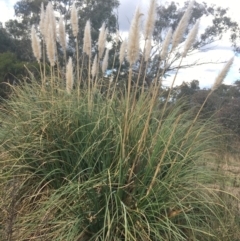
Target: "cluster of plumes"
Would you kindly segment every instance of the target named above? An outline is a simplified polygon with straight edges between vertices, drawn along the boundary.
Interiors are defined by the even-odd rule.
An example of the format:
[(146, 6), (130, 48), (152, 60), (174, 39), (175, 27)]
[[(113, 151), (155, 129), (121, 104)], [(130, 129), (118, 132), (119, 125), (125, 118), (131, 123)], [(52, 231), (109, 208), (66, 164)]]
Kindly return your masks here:
[[(39, 27), (41, 35), (46, 46), (46, 48), (47, 56), (51, 66), (55, 66), (56, 56), (56, 51), (57, 31), (57, 27), (56, 20), (53, 7), (50, 1), (46, 7), (46, 10), (44, 10), (44, 6), (42, 2), (41, 7), (40, 20)], [(61, 15), (59, 19), (58, 30), (58, 40), (64, 52), (65, 53), (66, 53), (67, 45), (66, 37), (64, 20), (62, 16)], [(32, 35), (32, 43), (33, 41), (33, 33)], [(34, 50), (33, 48), (33, 52), (37, 52)]]
[[(44, 43), (46, 47), (47, 58), (49, 62), (52, 67), (56, 64), (56, 51), (57, 31), (57, 27), (55, 15), (53, 7), (50, 1), (44, 10), (43, 2), (41, 5), (41, 9), (39, 27), (40, 32)], [(63, 17), (60, 15), (59, 19), (58, 28), (58, 40), (61, 46), (65, 56), (66, 56), (67, 45), (65, 25)], [(40, 40), (37, 35), (34, 27), (32, 27), (32, 46), (34, 55), (39, 63), (41, 56), (42, 53)], [(66, 67), (67, 72), (66, 73), (66, 82), (67, 92), (69, 92), (73, 85), (72, 61), (70, 57), (68, 63)], [(76, 11), (72, 11), (76, 15), (72, 18), (76, 21), (77, 17)], [(77, 27), (75, 23), (74, 27), (78, 29), (78, 25)], [(73, 9), (75, 6), (73, 3)]]
[[(39, 28), (46, 47), (47, 56), (51, 66), (55, 66), (56, 56), (56, 22), (53, 8), (51, 3), (49, 2), (45, 11), (42, 3), (41, 7), (41, 11)], [(122, 41), (119, 53), (119, 61), (122, 65), (125, 56), (131, 67), (138, 59), (140, 50), (140, 39), (141, 35), (140, 28), (140, 22), (142, 14), (139, 8), (137, 8), (130, 28), (128, 41), (126, 40)], [(194, 4), (192, 0), (173, 34), (172, 28), (169, 29), (163, 42), (159, 58), (163, 61), (165, 61), (169, 55), (169, 53), (174, 51), (181, 42), (188, 26)], [(105, 73), (108, 67), (109, 49), (106, 49), (106, 44), (108, 32), (105, 23), (103, 23), (99, 34), (98, 43), (98, 51), (95, 55), (91, 68), (91, 75), (93, 79), (98, 73), (99, 64), (101, 64), (101, 69), (103, 74)], [(155, 23), (156, 11), (156, 0), (151, 0), (148, 13), (144, 27), (143, 35), (145, 40), (144, 59), (147, 62), (150, 57), (152, 46), (152, 36)], [(88, 20), (84, 30), (83, 49), (83, 53), (87, 55), (89, 59), (89, 63), (91, 62), (92, 52), (91, 29), (91, 25), (90, 20)], [(186, 57), (189, 50), (192, 46), (197, 37), (199, 26), (199, 22), (198, 20), (188, 35), (183, 47), (182, 58)], [(64, 19), (60, 15), (58, 27), (58, 40), (63, 50), (66, 58), (67, 43), (66, 38)], [(39, 38), (34, 27), (32, 27), (32, 46), (34, 55), (39, 63), (40, 62), (41, 56), (41, 46)], [(70, 21), (72, 29), (73, 36), (77, 39), (79, 29), (78, 22), (78, 12), (74, 2), (71, 8), (71, 17)], [(67, 92), (70, 93), (73, 86), (73, 67), (72, 60), (70, 57), (66, 67), (66, 80)], [(216, 79), (212, 89), (216, 89), (225, 77), (234, 59), (231, 59)], [(119, 34), (117, 31), (116, 35), (115, 42), (119, 43)], [(171, 46), (171, 52), (169, 50)]]
[[(181, 42), (188, 26), (189, 20), (191, 16), (192, 10), (195, 1), (191, 1), (187, 9), (177, 27), (173, 35), (171, 28), (169, 30), (164, 41), (162, 45), (162, 49), (160, 55), (161, 60), (165, 60), (169, 53), (169, 47), (172, 40), (172, 46), (171, 51), (174, 51), (175, 49)], [(132, 21), (129, 33), (129, 36), (127, 48), (127, 57), (126, 55), (127, 60), (131, 65), (136, 62), (139, 56), (140, 42), (139, 44), (140, 36), (140, 21), (142, 14), (138, 7), (135, 14), (135, 15)], [(146, 62), (150, 57), (152, 46), (152, 36), (154, 28), (155, 23), (156, 11), (156, 0), (151, 0), (149, 8), (147, 18), (145, 24), (144, 31), (143, 35), (145, 40), (144, 59)], [(195, 40), (198, 32), (199, 24), (198, 20), (190, 33), (187, 38), (182, 56), (186, 57), (187, 53), (191, 47)], [(124, 59), (120, 58), (120, 63)]]
[(55, 65), (56, 55), (56, 35), (57, 37), (56, 28), (56, 21), (54, 11), (51, 2), (49, 2), (45, 11), (44, 9), (43, 2), (41, 6), (40, 22), (39, 27), (40, 25), (40, 31), (43, 37), (46, 47), (47, 56), (51, 66), (53, 66)]
[[(162, 49), (160, 55), (160, 57), (162, 61), (166, 60), (167, 57), (169, 53), (169, 47), (172, 41), (171, 50), (172, 53), (181, 42), (187, 29), (188, 25), (192, 12), (193, 7), (194, 5), (194, 1), (191, 1), (188, 6), (188, 7), (180, 21), (174, 33), (172, 32), (172, 28), (169, 29), (164, 41), (163, 40)], [(199, 27), (199, 21), (197, 21), (187, 38), (185, 42), (185, 44), (184, 49), (182, 53), (182, 57), (186, 57), (189, 50), (192, 46), (197, 36)]]

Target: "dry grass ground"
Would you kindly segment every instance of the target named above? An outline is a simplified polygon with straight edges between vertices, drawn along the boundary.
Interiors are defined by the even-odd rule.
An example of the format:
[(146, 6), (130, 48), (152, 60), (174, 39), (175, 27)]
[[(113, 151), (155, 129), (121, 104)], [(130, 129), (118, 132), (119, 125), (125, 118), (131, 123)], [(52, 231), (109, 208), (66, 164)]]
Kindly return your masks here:
[(223, 172), (229, 177), (229, 182), (227, 186), (228, 187), (231, 189), (233, 194), (240, 198), (240, 156), (238, 155), (234, 155), (228, 154), (224, 157), (225, 163), (222, 163), (220, 167)]
[(213, 170), (218, 172), (221, 174), (221, 178), (215, 180), (217, 181), (213, 184), (214, 188), (218, 189), (224, 192), (219, 194), (222, 195), (224, 199), (227, 199), (226, 203), (228, 204), (228, 209), (230, 209), (234, 215), (231, 223), (228, 221), (226, 225), (232, 226), (228, 231), (234, 233), (234, 237), (233, 241), (240, 241), (240, 144), (235, 146), (234, 151), (230, 151), (225, 153), (221, 155), (216, 159), (209, 159), (212, 161), (207, 160), (206, 164)]

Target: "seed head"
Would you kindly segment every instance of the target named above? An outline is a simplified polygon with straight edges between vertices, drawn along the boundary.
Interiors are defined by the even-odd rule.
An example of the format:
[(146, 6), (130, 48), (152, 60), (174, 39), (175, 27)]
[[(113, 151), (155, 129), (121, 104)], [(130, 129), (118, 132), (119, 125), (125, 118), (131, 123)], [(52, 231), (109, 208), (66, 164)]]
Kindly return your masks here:
[(70, 56), (69, 59), (68, 63), (66, 67), (66, 90), (68, 94), (70, 94), (73, 88), (73, 70), (72, 59)]
[(105, 47), (106, 37), (106, 32), (105, 23), (103, 23), (101, 28), (98, 40), (98, 50), (100, 60), (102, 58)]
[(54, 31), (52, 29), (52, 25), (49, 25), (48, 30), (47, 37), (48, 35), (46, 42), (46, 47), (48, 59), (52, 67), (53, 66), (55, 65), (55, 52), (56, 48), (55, 43), (56, 43), (54, 39)]
[(151, 1), (148, 12), (147, 19), (145, 25), (144, 34), (145, 40), (151, 37), (153, 32), (155, 22), (156, 14), (156, 0), (151, 0)]
[(92, 66), (91, 72), (93, 79), (96, 75), (98, 67), (98, 63), (97, 62), (98, 58), (97, 53), (94, 58), (94, 60)]
[(87, 54), (89, 57), (90, 59), (91, 57), (91, 33), (90, 20), (88, 20), (85, 27), (84, 34), (83, 52)]
[(191, 1), (187, 9), (179, 23), (173, 35), (172, 47), (172, 51), (179, 45), (182, 40), (183, 37), (188, 25), (190, 17), (191, 17), (194, 1)]
[(35, 30), (34, 26), (32, 26), (31, 33), (31, 39), (32, 47), (34, 55), (38, 62), (40, 62), (41, 56), (41, 49), (40, 40), (37, 35)]
[(139, 54), (139, 50), (140, 46), (139, 47), (140, 32), (140, 28), (139, 23), (140, 25), (140, 19), (143, 14), (141, 13), (139, 7), (138, 7), (135, 13), (135, 15), (131, 23), (131, 25), (129, 33), (129, 39), (127, 49), (127, 59), (131, 66), (138, 58)]
[(231, 67), (232, 63), (233, 65), (234, 57), (232, 57), (226, 64), (219, 74), (218, 74), (217, 78), (216, 78), (214, 83), (211, 89), (212, 89), (212, 91), (216, 90), (222, 83)]
[(44, 32), (45, 26), (44, 28), (45, 22), (44, 23), (45, 19), (45, 14), (44, 5), (42, 1), (41, 6), (40, 21), (39, 26), (41, 34), (44, 36)]
[(75, 37), (77, 37), (78, 33), (78, 15), (77, 10), (75, 4), (76, 3), (73, 3), (71, 11), (71, 24), (74, 38)]
[(192, 46), (195, 41), (196, 38), (198, 33), (199, 27), (199, 20), (198, 20), (192, 29), (187, 38), (185, 44), (184, 50), (182, 54), (182, 57), (186, 57), (187, 55), (187, 53)]
[(169, 46), (171, 41), (172, 35), (172, 29), (171, 27), (168, 31), (168, 32), (163, 43), (161, 52), (160, 56), (162, 61), (163, 59), (163, 62), (166, 58), (168, 53)]
[(49, 2), (46, 9), (46, 14), (44, 23), (45, 27), (44, 26), (45, 30), (45, 35), (46, 41), (48, 41), (47, 38), (49, 38), (49, 30), (51, 27), (52, 34), (51, 36), (55, 42), (56, 40), (56, 21), (54, 13), (53, 7), (51, 3), (52, 2)]

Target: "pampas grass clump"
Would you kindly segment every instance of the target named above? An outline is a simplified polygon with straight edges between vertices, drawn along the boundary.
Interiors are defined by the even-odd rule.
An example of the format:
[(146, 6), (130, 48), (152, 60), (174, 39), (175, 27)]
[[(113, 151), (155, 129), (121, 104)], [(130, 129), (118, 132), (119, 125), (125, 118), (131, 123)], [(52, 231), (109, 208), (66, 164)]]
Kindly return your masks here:
[[(104, 74), (107, 69), (110, 51), (106, 49), (103, 60), (107, 30), (103, 24), (100, 34), (97, 48), (92, 48), (90, 19), (87, 21), (84, 33), (83, 53), (82, 60), (86, 55), (88, 66), (79, 66), (78, 45), (78, 17), (74, 3), (71, 9), (71, 23), (76, 43), (76, 60), (68, 56), (68, 62), (62, 70), (56, 59), (55, 24), (51, 5), (41, 9), (41, 22), (40, 30), (46, 45), (46, 51), (51, 67), (51, 77), (43, 74), (42, 83), (32, 80), (31, 84), (24, 82), (18, 86), (12, 86), (14, 93), (3, 105), (0, 118), (2, 124), (0, 132), (1, 163), (0, 183), (1, 189), (0, 210), (0, 235), (3, 240), (20, 240), (109, 241), (115, 240), (140, 241), (171, 241), (196, 240), (201, 241), (228, 240), (228, 228), (224, 223), (229, 212), (224, 202), (209, 184), (216, 176), (202, 164), (206, 155), (214, 156), (220, 147), (220, 138), (210, 120), (203, 123), (198, 120), (199, 112), (194, 119), (189, 111), (183, 111), (181, 102), (168, 105), (170, 96), (162, 109), (160, 85), (163, 73), (158, 72), (147, 91), (133, 81), (133, 69), (135, 61), (139, 60), (140, 47), (139, 42), (141, 36), (140, 25), (141, 12), (138, 7), (130, 28), (129, 39), (122, 42), (118, 53), (120, 64), (116, 77), (112, 76), (107, 88), (103, 83), (106, 78)], [(144, 40), (148, 40), (143, 51), (147, 63), (151, 50), (151, 35), (154, 22), (153, 18), (148, 18), (145, 30)], [(178, 45), (188, 21), (190, 9), (173, 35), (173, 49)], [(127, 79), (123, 88), (119, 88), (118, 78), (125, 56), (130, 65)], [(170, 29), (159, 55), (167, 63), (172, 34)], [(232, 58), (217, 78), (213, 87), (214, 91), (223, 80), (232, 63)], [(190, 49), (197, 33), (196, 28), (190, 34), (186, 52)], [(60, 19), (61, 38), (65, 41), (63, 26)], [(152, 0), (149, 13), (153, 13), (156, 2)], [(138, 75), (137, 83), (144, 82), (144, 77)], [(37, 45), (34, 31), (33, 31), (33, 46)], [(50, 26), (42, 25), (47, 19), (51, 22)], [(13, 195), (9, 188), (17, 185)], [(97, 70), (102, 64), (102, 74)], [(87, 67), (87, 75), (81, 74)], [(39, 55), (35, 54), (36, 59), (40, 59)], [(92, 62), (92, 52), (95, 56)]]

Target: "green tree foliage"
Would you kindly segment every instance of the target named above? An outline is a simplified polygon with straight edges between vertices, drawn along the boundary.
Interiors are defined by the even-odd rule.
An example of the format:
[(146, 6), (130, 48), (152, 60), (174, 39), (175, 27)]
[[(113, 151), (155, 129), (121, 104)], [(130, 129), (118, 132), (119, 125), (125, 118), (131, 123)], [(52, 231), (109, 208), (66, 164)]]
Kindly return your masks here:
[(19, 83), (29, 75), (29, 70), (31, 73), (31, 78), (36, 78), (37, 80), (40, 76), (39, 70), (39, 66), (37, 65), (36, 61), (30, 63), (19, 60), (16, 54), (12, 52), (9, 51), (7, 52), (0, 53), (0, 97), (3, 98), (7, 98), (11, 90), (11, 88), (9, 88), (9, 84), (17, 84)]
[(238, 80), (236, 81), (235, 81), (233, 85), (222, 85), (216, 92), (220, 98), (222, 103), (221, 108), (217, 115), (218, 121), (227, 129), (238, 135), (240, 137), (240, 107), (240, 81)]
[(232, 132), (236, 134), (240, 137), (240, 100), (239, 98), (235, 99), (233, 98), (226, 104), (225, 104), (219, 112), (217, 117), (218, 117), (219, 122), (227, 129), (232, 131)]
[(26, 30), (23, 25), (16, 20), (9, 20), (9, 21), (5, 23), (5, 29), (4, 27), (0, 25), (0, 53), (1, 53), (9, 51), (15, 53), (18, 59), (21, 60), (26, 61), (30, 61), (34, 60), (30, 46), (31, 46), (31, 43)]
[[(200, 115), (200, 119), (205, 119), (214, 118), (220, 125), (225, 130), (229, 131), (234, 134), (240, 137), (240, 81), (238, 80), (231, 85), (222, 84), (208, 99), (203, 108)], [(184, 111), (191, 109), (194, 117), (204, 102), (206, 98), (209, 93), (210, 89), (200, 89), (198, 80), (193, 80), (190, 82), (184, 82), (180, 86), (176, 86), (172, 89), (170, 101), (169, 105), (173, 105), (180, 100), (183, 99), (188, 103), (181, 108)], [(163, 101), (165, 100), (169, 92), (169, 88), (164, 88), (162, 94)]]
[(10, 90), (8, 85), (7, 83), (13, 84), (17, 79), (19, 77), (24, 73), (25, 73), (24, 64), (18, 60), (15, 54), (10, 52), (3, 52), (5, 53), (0, 53), (0, 96), (4, 98), (6, 98)]
[(0, 53), (2, 53), (8, 51), (13, 51), (14, 49), (13, 39), (12, 39), (10, 35), (6, 30), (5, 27), (4, 29), (1, 23), (0, 28)]

